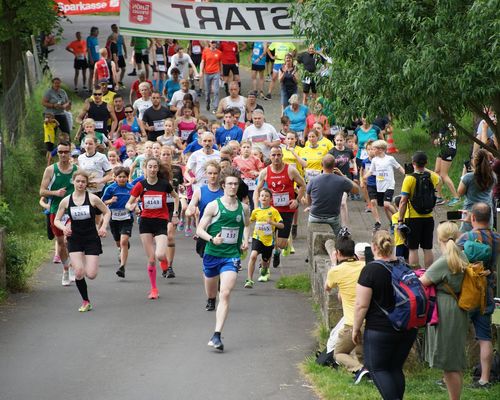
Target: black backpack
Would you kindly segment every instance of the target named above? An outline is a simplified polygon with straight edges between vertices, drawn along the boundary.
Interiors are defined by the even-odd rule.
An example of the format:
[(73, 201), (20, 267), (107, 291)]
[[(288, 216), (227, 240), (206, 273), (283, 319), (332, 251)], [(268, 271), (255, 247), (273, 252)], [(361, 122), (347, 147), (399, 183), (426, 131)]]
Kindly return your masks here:
[(415, 178), (416, 182), (415, 188), (412, 196), (410, 200), (411, 205), (415, 211), (419, 214), (427, 214), (431, 213), (434, 208), (436, 204), (437, 198), (435, 192), (435, 188), (433, 183), (431, 179), (431, 175), (427, 170), (423, 173), (414, 173), (411, 175)]

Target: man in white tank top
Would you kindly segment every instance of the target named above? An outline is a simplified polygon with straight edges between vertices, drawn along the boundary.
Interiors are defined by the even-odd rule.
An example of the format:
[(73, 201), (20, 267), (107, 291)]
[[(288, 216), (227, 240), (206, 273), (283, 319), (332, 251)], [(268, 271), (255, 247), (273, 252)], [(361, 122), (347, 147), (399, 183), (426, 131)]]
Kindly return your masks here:
[(247, 99), (243, 96), (239, 95), (239, 87), (238, 82), (234, 81), (230, 83), (229, 88), (230, 95), (222, 99), (219, 103), (216, 113), (216, 117), (220, 119), (224, 118), (224, 111), (229, 108), (238, 108), (241, 113), (239, 118), (239, 122), (245, 123), (246, 109), (246, 103)]

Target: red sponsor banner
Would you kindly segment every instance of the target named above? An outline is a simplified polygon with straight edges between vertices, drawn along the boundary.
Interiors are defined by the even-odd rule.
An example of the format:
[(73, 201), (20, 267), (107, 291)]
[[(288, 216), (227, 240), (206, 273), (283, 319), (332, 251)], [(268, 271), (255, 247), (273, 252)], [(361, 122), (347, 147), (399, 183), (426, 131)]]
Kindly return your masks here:
[(109, 12), (120, 12), (120, 0), (55, 0), (58, 6), (60, 11), (66, 15), (72, 15), (91, 14)]

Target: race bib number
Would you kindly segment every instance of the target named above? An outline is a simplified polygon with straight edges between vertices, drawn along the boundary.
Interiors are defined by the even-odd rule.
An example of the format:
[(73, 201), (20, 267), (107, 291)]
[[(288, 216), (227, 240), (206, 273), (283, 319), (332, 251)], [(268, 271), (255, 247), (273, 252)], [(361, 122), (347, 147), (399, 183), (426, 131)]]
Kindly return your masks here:
[(273, 232), (272, 225), (267, 223), (257, 223), (256, 225), (256, 229), (262, 232), (263, 232), (264, 235), (269, 236), (273, 234)]
[(161, 72), (166, 72), (166, 66), (162, 64), (160, 65), (158, 65), (158, 70)]
[(158, 62), (163, 62), (164, 60), (163, 54), (157, 54), (156, 57)]
[(154, 129), (156, 131), (163, 131), (164, 129), (164, 120), (156, 120), (158, 121), (153, 121)]
[(111, 209), (111, 213), (112, 215), (111, 219), (115, 221), (120, 221), (127, 220), (131, 218), (130, 211), (126, 209)]
[(236, 244), (238, 240), (239, 230), (239, 228), (233, 228), (223, 227), (221, 231), (221, 236), (223, 239), (223, 243), (226, 244)]
[(104, 121), (95, 121), (95, 129), (103, 129), (104, 125)]
[(279, 207), (285, 207), (289, 205), (290, 198), (289, 197), (289, 193), (273, 193), (273, 202), (274, 206)]
[(167, 194), (166, 199), (166, 203), (174, 203), (174, 201), (173, 197), (169, 194)]
[(160, 195), (144, 195), (143, 202), (144, 208), (147, 209), (158, 209), (162, 208), (162, 196)]
[(201, 46), (197, 45), (194, 45), (192, 48), (192, 52), (193, 54), (197, 54), (201, 53)]
[(188, 138), (191, 132), (192, 131), (186, 130), (181, 130), (181, 139), (184, 141), (186, 141)]
[(80, 55), (76, 56), (76, 59), (79, 60), (84, 60), (85, 58), (85, 56), (83, 55)]
[(254, 48), (253, 50), (253, 54), (257, 56), (261, 55), (260, 54), (260, 49), (258, 48)]
[(306, 177), (307, 181), (309, 181), (316, 176), (320, 175), (320, 171), (312, 169), (306, 169)]
[(363, 160), (367, 158), (368, 158), (368, 154), (366, 149), (361, 149), (360, 155), (360, 159)]
[(72, 221), (73, 220), (83, 220), (90, 219), (91, 217), (90, 210), (90, 206), (88, 205), (81, 205), (83, 206), (78, 206), (70, 207), (70, 212)]
[(99, 54), (99, 49), (100, 51), (99, 45), (95, 45), (95, 53), (98, 54)]
[(148, 55), (149, 54), (149, 50), (147, 49), (143, 49), (141, 52), (142, 55)]
[(254, 191), (256, 188), (256, 181), (255, 179), (247, 178), (243, 180), (248, 187), (249, 192), (250, 191)]

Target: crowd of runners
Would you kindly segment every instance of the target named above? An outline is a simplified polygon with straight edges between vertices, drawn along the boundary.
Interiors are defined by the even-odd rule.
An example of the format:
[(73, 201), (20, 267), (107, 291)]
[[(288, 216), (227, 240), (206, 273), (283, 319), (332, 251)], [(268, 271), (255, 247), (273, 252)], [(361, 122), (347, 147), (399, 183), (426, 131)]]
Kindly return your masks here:
[[(435, 133), (435, 144), (441, 148), (433, 171), (427, 170), (427, 155), (418, 151), (409, 165), (401, 166), (391, 154), (392, 128), (390, 117), (385, 115), (369, 120), (360, 109), (360, 119), (337, 126), (331, 102), (317, 94), (315, 78), (328, 71), (328, 57), (312, 45), (299, 52), (294, 43), (269, 42), (241, 43), (191, 40), (185, 48), (178, 41), (132, 37), (129, 46), (114, 24), (105, 42), (95, 26), (85, 40), (80, 32), (66, 48), (74, 57), (74, 90), (87, 98), (81, 112), (73, 119), (70, 101), (57, 76), (44, 96), (44, 137), (47, 153), (47, 165), (40, 188), (41, 204), (47, 211), (48, 236), (55, 239), (55, 263), (62, 263), (62, 285), (69, 286), (74, 280), (82, 299), (80, 313), (93, 309), (86, 282), (97, 277), (102, 240), (109, 228), (118, 252), (117, 278), (126, 279), (128, 257), (132, 232), (138, 228), (146, 259), (145, 264), (150, 286), (148, 299), (158, 299), (157, 266), (164, 278), (175, 279), (175, 241), (193, 237), (193, 251), (200, 255), (207, 301), (206, 311), (216, 311), (216, 324), (209, 345), (222, 352), (221, 334), (229, 309), (229, 301), (239, 271), (246, 269), (245, 289), (254, 290), (255, 269), (258, 263), (258, 282), (268, 282), (271, 269), (279, 267), (285, 257), (295, 252), (293, 241), (297, 237), (298, 211), (306, 210), (310, 222), (329, 224), (337, 237), (331, 261), (345, 269), (331, 268), (326, 289), (339, 285), (346, 320), (337, 361), (355, 373), (357, 383), (369, 372), (384, 399), (402, 398), (404, 386), (401, 369), (417, 333), (405, 334), (395, 331), (374, 303), (393, 308), (389, 276), (382, 265), (360, 263), (366, 252), (357, 252), (349, 233), (349, 204), (354, 201), (365, 201), (365, 211), (373, 217), (374, 238), (371, 247), (376, 258), (392, 264), (403, 258), (411, 265), (427, 268), (422, 284), (438, 286), (438, 304), (445, 310), (454, 305), (440, 303), (441, 281), (447, 270), (446, 254), (454, 254), (452, 270), (463, 276), (465, 262), (460, 261), (458, 232), (475, 232), (492, 228), (496, 207), (498, 161), (483, 149), (474, 148), (457, 188), (447, 174), (458, 150), (454, 126), (445, 126)], [(434, 218), (432, 212), (435, 206), (454, 206), (464, 198), (461, 227), (438, 227), (438, 240), (445, 258), (434, 261)], [(491, 358), (491, 312), (472, 317), (484, 360)], [(429, 361), (444, 370), (451, 399), (456, 392), (463, 360), (456, 361), (457, 369), (450, 368), (445, 354), (442, 359)], [(281, 127), (274, 127), (266, 118), (265, 106), (275, 93), (279, 89)], [(250, 49), (251, 87), (242, 88), (239, 65), (242, 49)], [(365, 318), (365, 363), (351, 359)], [(499, 235), (490, 230), (483, 241), (494, 249), (485, 265), (493, 272)], [(477, 126), (478, 138), (495, 146), (496, 139), (484, 119)], [(394, 197), (396, 188), (395, 172), (405, 176), (399, 196)], [(494, 279), (488, 276), (487, 306), (491, 307)], [(125, 74), (137, 78), (128, 90), (124, 83)], [(372, 349), (385, 347), (389, 341), (394, 347), (383, 354)], [(486, 371), (477, 385), (489, 385)], [(442, 184), (447, 187), (451, 198), (444, 200)], [(450, 280), (457, 294), (461, 284)], [(366, 343), (371, 343), (372, 353), (366, 355)], [(438, 348), (445, 342), (438, 332)], [(444, 273), (434, 273), (437, 264)], [(226, 95), (219, 98), (220, 85)], [(380, 372), (388, 368), (394, 376)], [(203, 95), (205, 110), (199, 103)], [(424, 252), (420, 263), (419, 249)]]

